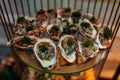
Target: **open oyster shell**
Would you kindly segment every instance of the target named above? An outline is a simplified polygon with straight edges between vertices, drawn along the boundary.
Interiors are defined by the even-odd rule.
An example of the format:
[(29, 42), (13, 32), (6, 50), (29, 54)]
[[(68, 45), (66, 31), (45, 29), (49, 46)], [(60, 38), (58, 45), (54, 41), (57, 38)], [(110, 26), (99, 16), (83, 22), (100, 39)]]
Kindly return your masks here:
[(58, 9), (57, 12), (57, 17), (61, 19), (62, 21), (67, 20), (71, 20), (70, 15), (71, 9), (69, 8), (63, 8), (65, 7)]
[(79, 23), (79, 19), (80, 19), (82, 15), (80, 10), (74, 10), (73, 12), (72, 10), (71, 16), (73, 23)]
[[(60, 34), (63, 30), (61, 26), (56, 24), (51, 24), (47, 26), (47, 31), (49, 35), (54, 36), (59, 36)], [(60, 31), (57, 31), (56, 35), (50, 33), (50, 30), (54, 27), (56, 26), (59, 30)]]
[[(78, 42), (79, 52), (83, 55), (84, 55), (90, 58), (94, 57), (96, 54), (97, 53), (99, 52), (99, 48), (97, 44), (94, 42), (93, 46), (94, 44), (94, 47), (96, 47), (96, 50), (94, 51), (86, 51), (89, 53), (85, 53), (83, 52), (84, 48), (86, 48), (87, 50), (87, 48), (88, 47), (83, 47), (83, 42), (79, 41)], [(89, 50), (90, 49), (88, 49), (88, 50)]]
[(57, 18), (57, 11), (54, 9), (48, 9), (47, 11), (48, 19), (51, 20)]
[(31, 31), (35, 29), (34, 25), (36, 24), (35, 21), (35, 17), (18, 17), (16, 22), (15, 23), (14, 28), (13, 26), (13, 31), (16, 36), (18, 35), (22, 36), (21, 35), (27, 34), (28, 31)]
[[(38, 39), (37, 37), (34, 36), (19, 36), (14, 38), (13, 40), (11, 40), (9, 42), (7, 42), (7, 44), (8, 46), (12, 46), (12, 45), (18, 48), (20, 48), (20, 49), (29, 49), (29, 48), (33, 48), (34, 47), (34, 45), (37, 42), (37, 39)], [(23, 41), (23, 38), (24, 38), (24, 42), (22, 42)], [(26, 40), (25, 38), (27, 38)], [(25, 37), (25, 38), (24, 37)]]
[[(104, 32), (104, 28), (101, 28), (101, 29), (97, 35), (96, 38), (95, 42), (96, 41), (100, 49), (105, 49), (109, 47), (110, 47), (111, 43), (111, 39), (109, 38), (110, 39), (105, 39), (103, 36)], [(101, 38), (100, 39), (100, 37), (101, 37)]]
[[(80, 21), (79, 26), (79, 30), (83, 35), (87, 35), (88, 37), (95, 38), (97, 34), (97, 31), (93, 25), (89, 20), (85, 19), (81, 20)], [(90, 25), (89, 28), (85, 28), (85, 29), (84, 31), (81, 25), (81, 23), (84, 23), (82, 22), (88, 23)], [(84, 26), (83, 25), (83, 27), (84, 27)]]
[[(47, 38), (42, 38), (44, 39), (38, 39), (37, 43), (35, 44), (34, 49), (35, 55), (41, 64), (43, 66), (41, 67), (48, 68), (55, 65), (56, 61), (56, 47), (54, 43), (53, 44), (53, 40), (52, 42), (51, 40)], [(52, 46), (54, 50), (52, 51), (54, 56), (49, 60), (48, 60), (44, 58), (42, 58), (44, 59), (40, 58), (38, 52), (39, 54), (39, 49), (38, 51), (39, 47), (37, 46), (43, 42), (44, 43), (49, 43), (50, 46)], [(49, 51), (48, 55), (50, 53)], [(41, 52), (40, 54), (42, 54)], [(51, 49), (51, 48), (50, 47), (50, 49)], [(52, 53), (51, 52), (51, 54), (52, 54)], [(42, 55), (42, 57), (43, 57), (43, 56)]]
[[(67, 61), (71, 63), (75, 61), (76, 59), (76, 42), (73, 44), (75, 44), (74, 49), (69, 53), (71, 54), (67, 55), (68, 51), (66, 50), (65, 52), (65, 49), (63, 47), (63, 41), (68, 38), (69, 40), (70, 38), (73, 39), (75, 41), (74, 37), (70, 35), (66, 35), (62, 36), (59, 42), (58, 46), (60, 49), (62, 55)], [(65, 47), (68, 48), (68, 45)], [(64, 45), (65, 45), (65, 44), (64, 43)]]

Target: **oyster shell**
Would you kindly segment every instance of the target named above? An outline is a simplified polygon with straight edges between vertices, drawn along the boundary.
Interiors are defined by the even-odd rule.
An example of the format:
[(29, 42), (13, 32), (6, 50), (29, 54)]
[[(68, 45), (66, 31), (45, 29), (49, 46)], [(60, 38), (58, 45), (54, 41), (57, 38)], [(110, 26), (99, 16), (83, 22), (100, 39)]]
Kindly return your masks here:
[(45, 15), (45, 10), (41, 9), (35, 14), (36, 21), (41, 23), (42, 26), (47, 26), (48, 22), (48, 17), (46, 13)]
[(57, 18), (57, 11), (54, 9), (49, 9), (48, 8), (47, 13), (49, 20), (51, 20)]
[[(59, 34), (63, 31), (61, 26), (56, 24), (51, 24), (47, 26), (47, 31), (50, 36), (57, 36), (57, 37), (61, 35)], [(58, 30), (54, 30), (52, 33), (51, 29), (54, 28)]]
[[(75, 61), (76, 59), (76, 42), (73, 36), (69, 35), (64, 35), (64, 37), (63, 35), (59, 41), (58, 47), (60, 48), (61, 53), (63, 57), (64, 58), (69, 62), (71, 63)], [(68, 42), (69, 39), (71, 39), (72, 43), (71, 47), (69, 47)], [(71, 45), (71, 42), (70, 43)], [(68, 49), (69, 49), (69, 50), (68, 51)]]
[[(99, 48), (97, 44), (94, 42), (93, 45), (94, 46), (84, 47), (83, 43), (84, 45), (85, 42), (78, 41), (79, 52), (83, 55), (84, 55), (90, 58), (94, 57), (96, 54), (97, 53), (99, 52)], [(89, 40), (88, 39), (88, 41), (89, 41)], [(87, 42), (87, 41), (86, 40), (86, 42)]]
[(7, 44), (9, 46), (13, 45), (14, 46), (21, 49), (26, 49), (33, 48), (35, 43), (36, 43), (38, 38), (34, 36), (17, 36), (19, 37), (15, 37), (12, 41), (11, 39)]
[[(41, 63), (42, 67), (47, 68), (51, 66), (55, 65), (56, 61), (56, 47), (54, 43), (52, 43), (54, 42), (49, 39), (45, 38), (41, 39), (38, 39), (38, 40), (34, 47), (34, 51), (35, 55), (39, 61)], [(47, 48), (46, 50), (45, 46), (47, 46)], [(47, 51), (49, 53), (45, 53)], [(48, 59), (47, 57), (48, 55)], [(42, 48), (41, 49), (41, 47), (42, 47)], [(42, 51), (41, 52), (41, 50), (42, 50)], [(43, 47), (43, 46), (44, 46), (44, 47)], [(44, 51), (45, 51), (45, 52), (44, 52)]]
[(100, 23), (99, 19), (94, 16), (91, 14), (87, 14), (87, 18), (91, 21), (90, 22), (97, 26), (97, 25), (101, 24)]
[(34, 28), (33, 22), (35, 21), (35, 18), (33, 17), (18, 17), (17, 21), (15, 23), (15, 27), (14, 25), (13, 30), (16, 36), (18, 35), (22, 36), (21, 35), (27, 34), (27, 32), (34, 30), (35, 26)]
[(82, 15), (80, 10), (74, 10), (72, 13), (71, 17), (74, 24), (75, 23), (79, 23), (79, 20), (81, 16)]
[(64, 20), (68, 19), (69, 21), (71, 9), (69, 8), (61, 8), (57, 10), (57, 17), (64, 21)]
[[(90, 24), (92, 23), (88, 20), (86, 19), (82, 20), (80, 20), (79, 27), (79, 31), (84, 35), (86, 35), (92, 38), (95, 38), (97, 34), (97, 31), (93, 25), (94, 24)], [(84, 23), (84, 25), (86, 25), (87, 22), (87, 26), (85, 26), (84, 26), (80, 24)]]
[(63, 28), (63, 32), (61, 33), (66, 34), (70, 34), (68, 35), (72, 34), (71, 35), (77, 34), (76, 33), (78, 29), (79, 28), (77, 24), (71, 24), (70, 22), (66, 21), (64, 25), (62, 26)]
[[(108, 39), (104, 37), (104, 30), (106, 27), (105, 28), (101, 28), (101, 30), (99, 31), (99, 33), (97, 34), (97, 36), (96, 36), (96, 41), (97, 42), (100, 49), (105, 49), (107, 48), (110, 47), (111, 44), (111, 40), (110, 37)], [(109, 33), (107, 33), (107, 36)], [(111, 35), (112, 33), (110, 33)], [(111, 31), (111, 32), (113, 32)], [(109, 29), (109, 28), (108, 28)]]

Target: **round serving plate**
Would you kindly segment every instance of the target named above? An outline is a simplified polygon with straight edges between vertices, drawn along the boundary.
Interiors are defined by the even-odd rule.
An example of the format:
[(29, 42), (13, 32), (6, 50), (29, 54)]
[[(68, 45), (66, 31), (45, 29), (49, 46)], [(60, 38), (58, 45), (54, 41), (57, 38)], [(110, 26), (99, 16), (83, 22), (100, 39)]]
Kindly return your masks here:
[[(62, 74), (60, 75), (70, 74), (82, 72), (91, 68), (92, 68), (100, 62), (104, 57), (107, 52), (107, 50), (100, 50), (98, 54), (94, 57), (89, 59), (88, 61), (84, 62), (85, 63), (71, 65), (65, 66), (56, 65), (56, 67), (51, 70), (47, 70), (43, 68), (37, 59), (34, 54), (34, 52), (28, 51), (22, 51), (18, 49), (17, 48), (17, 52), (16, 50), (18, 56), (19, 56), (22, 61), (28, 66), (37, 71), (46, 73), (55, 74)], [(27, 55), (30, 54), (32, 55)]]

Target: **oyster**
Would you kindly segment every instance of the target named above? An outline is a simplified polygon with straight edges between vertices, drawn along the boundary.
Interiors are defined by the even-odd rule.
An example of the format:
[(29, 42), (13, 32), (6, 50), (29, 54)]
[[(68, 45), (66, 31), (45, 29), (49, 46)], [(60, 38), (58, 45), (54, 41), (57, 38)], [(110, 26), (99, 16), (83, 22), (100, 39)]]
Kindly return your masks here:
[(79, 23), (79, 20), (81, 16), (81, 14), (80, 10), (77, 10), (73, 11), (71, 16), (73, 21), (73, 23)]
[(40, 22), (42, 25), (42, 26), (46, 26), (48, 23), (48, 17), (45, 13), (45, 10), (42, 9), (40, 10), (36, 13), (36, 21)]
[(18, 17), (17, 22), (15, 22), (15, 27), (14, 25), (13, 30), (16, 36), (18, 35), (21, 36), (25, 34), (25, 35), (30, 31), (34, 30), (35, 28), (33, 24), (33, 23), (35, 19), (34, 17)]
[(90, 58), (95, 56), (97, 52), (98, 53), (99, 52), (99, 48), (97, 44), (91, 40), (88, 40), (84, 42), (78, 41), (79, 50), (81, 54), (86, 56)]
[(75, 61), (76, 59), (76, 48), (77, 46), (76, 41), (74, 37), (70, 35), (65, 35), (63, 36), (62, 36), (59, 42), (58, 46), (60, 49), (61, 53), (63, 57), (64, 58), (69, 62), (71, 63)]
[(109, 48), (111, 43), (111, 39), (110, 38), (112, 35), (112, 30), (107, 27), (102, 28), (99, 32), (99, 33), (96, 38), (96, 42), (97, 42), (100, 49), (102, 49)]
[(62, 31), (62, 27), (59, 25), (55, 24), (51, 24), (47, 26), (47, 31), (50, 36), (55, 37), (56, 37), (58, 40)]
[(34, 47), (34, 51), (37, 58), (40, 62), (42, 66), (42, 67), (47, 68), (48, 68), (55, 65), (56, 61), (56, 47), (54, 43), (52, 43), (54, 42), (49, 39), (45, 38), (41, 39), (38, 39), (38, 40)]
[(67, 21), (65, 24), (64, 26), (63, 24), (63, 34), (75, 34), (78, 28), (78, 25), (74, 24), (72, 24)]
[(65, 20), (70, 18), (70, 14), (71, 10), (70, 8), (64, 8), (66, 7), (58, 9), (57, 13), (58, 15), (56, 16), (62, 20)]
[(15, 34), (16, 35), (21, 35), (26, 34), (26, 28), (29, 24), (29, 21), (24, 17), (18, 17), (16, 23), (15, 21), (15, 26), (13, 27), (13, 31)]
[(90, 21), (92, 23), (96, 26), (100, 24), (100, 23), (99, 19), (92, 15), (93, 14), (88, 14), (87, 17)]
[(9, 47), (10, 46), (12, 45), (18, 48), (24, 49), (28, 49), (34, 47), (34, 45), (37, 41), (37, 37), (33, 36), (20, 36), (16, 37), (12, 40), (7, 43)]
[(81, 20), (79, 26), (80, 24), (79, 30), (82, 34), (86, 35), (92, 38), (95, 38), (97, 34), (97, 30), (95, 28), (91, 23), (89, 20), (85, 19), (83, 20)]
[(47, 13), (49, 20), (57, 18), (57, 13), (55, 9), (49, 9), (48, 8)]

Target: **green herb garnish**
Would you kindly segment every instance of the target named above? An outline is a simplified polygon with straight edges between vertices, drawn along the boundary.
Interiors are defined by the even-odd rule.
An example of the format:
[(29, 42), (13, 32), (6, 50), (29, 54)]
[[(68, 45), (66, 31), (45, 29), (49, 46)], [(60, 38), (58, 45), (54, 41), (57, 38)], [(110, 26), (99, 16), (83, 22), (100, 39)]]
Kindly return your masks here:
[(47, 46), (43, 45), (41, 46), (39, 46), (39, 51), (43, 52), (44, 53), (48, 50), (49, 50)]
[(67, 45), (70, 47), (72, 47), (73, 43), (73, 41), (69, 38), (67, 42)]
[(29, 37), (23, 36), (23, 39), (22, 37), (21, 42), (29, 45), (30, 43), (31, 45), (31, 39)]
[(55, 31), (59, 31), (59, 29), (60, 31), (59, 26), (55, 25), (52, 27), (52, 31), (54, 28)]
[(90, 18), (90, 20), (93, 24), (94, 22), (95, 16), (94, 18), (94, 16)]
[(17, 23), (22, 22), (27, 23), (27, 19), (26, 21), (25, 17), (18, 17), (17, 19)]
[(71, 24), (70, 26), (71, 28), (74, 27), (76, 28), (76, 25), (75, 24)]
[(53, 9), (49, 9), (48, 8), (47, 13), (50, 13), (54, 11)]
[(68, 8), (66, 8), (65, 12), (71, 12), (71, 10), (68, 6)]
[(33, 26), (29, 25), (31, 26), (29, 26), (26, 28), (26, 32), (33, 30)]
[(66, 27), (70, 28), (75, 27), (76, 29), (76, 25), (74, 24), (70, 24), (67, 20), (66, 25)]
[(91, 25), (87, 22), (83, 22), (80, 24), (82, 27), (89, 28), (90, 26)]
[(94, 42), (90, 40), (86, 41), (83, 45), (86, 47), (93, 46), (94, 44)]
[(107, 38), (111, 37), (112, 33), (112, 30), (107, 27), (105, 27), (104, 30), (104, 38), (109, 39)]
[(39, 14), (45, 14), (45, 11), (42, 9), (41, 9), (36, 13)]
[(80, 12), (73, 12), (72, 15), (72, 17), (78, 17), (78, 19), (81, 15)]

